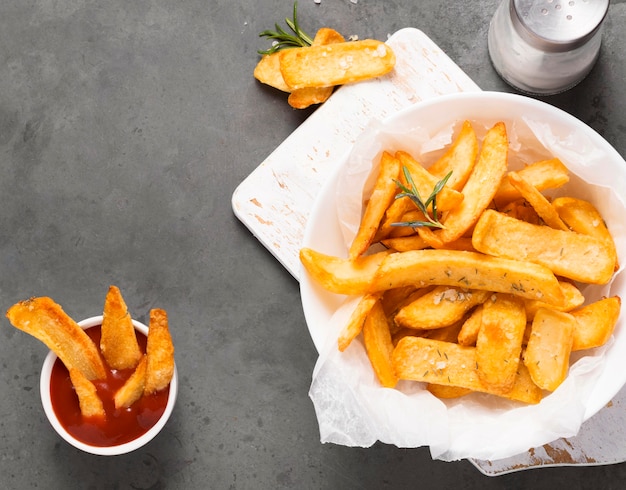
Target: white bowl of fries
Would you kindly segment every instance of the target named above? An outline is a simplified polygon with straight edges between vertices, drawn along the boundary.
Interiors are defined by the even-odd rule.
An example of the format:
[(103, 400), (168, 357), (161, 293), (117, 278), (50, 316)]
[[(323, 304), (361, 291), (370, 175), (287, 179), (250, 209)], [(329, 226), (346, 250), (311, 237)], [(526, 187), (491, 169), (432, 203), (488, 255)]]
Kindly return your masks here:
[[(606, 405), (626, 382), (626, 335), (619, 300), (626, 292), (621, 264), (626, 256), (626, 203), (626, 162), (603, 138), (574, 117), (542, 102), (512, 94), (481, 92), (442, 96), (413, 106), (383, 122), (372, 121), (320, 194), (308, 222), (301, 255), (304, 265), (300, 281), (303, 307), (310, 333), (320, 354), (310, 392), (317, 413), (322, 441), (354, 446), (370, 446), (377, 440), (403, 447), (430, 446), (432, 457), (451, 461), (464, 458), (501, 459), (577, 433), (582, 423)], [(424, 177), (441, 209), (426, 216), (397, 219), (388, 227), (399, 186), (392, 193), (379, 175), (387, 171), (386, 157), (394, 161), (386, 181), (403, 182), (405, 193), (424, 184), (415, 166), (423, 165), (432, 175)], [(406, 308), (402, 316), (392, 296), (404, 289), (403, 310), (409, 294), (432, 298), (428, 307)], [(467, 121), (479, 142), (472, 152), (459, 142)], [(468, 302), (468, 306), (445, 322), (439, 305)], [(564, 239), (561, 256), (553, 251), (559, 239)], [(445, 182), (451, 190), (435, 191), (437, 182)], [(468, 173), (455, 165), (472, 160)], [(468, 319), (481, 309), (472, 331)], [(449, 182), (443, 178), (449, 168), (453, 169)], [(546, 170), (549, 179), (536, 178)], [(426, 200), (430, 191), (417, 193)]]

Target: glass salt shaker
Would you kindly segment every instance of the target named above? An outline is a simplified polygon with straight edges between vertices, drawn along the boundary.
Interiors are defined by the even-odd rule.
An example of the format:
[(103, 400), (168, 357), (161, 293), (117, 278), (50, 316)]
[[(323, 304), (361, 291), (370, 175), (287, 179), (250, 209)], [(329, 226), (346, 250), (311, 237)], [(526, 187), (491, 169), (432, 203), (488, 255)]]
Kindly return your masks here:
[(565, 91), (577, 84), (590, 72), (598, 57), (601, 44), (602, 24), (608, 10), (609, 0), (503, 0), (497, 9), (491, 22), (488, 37), (489, 53), (495, 69), (506, 82), (523, 92), (539, 95), (548, 95)]

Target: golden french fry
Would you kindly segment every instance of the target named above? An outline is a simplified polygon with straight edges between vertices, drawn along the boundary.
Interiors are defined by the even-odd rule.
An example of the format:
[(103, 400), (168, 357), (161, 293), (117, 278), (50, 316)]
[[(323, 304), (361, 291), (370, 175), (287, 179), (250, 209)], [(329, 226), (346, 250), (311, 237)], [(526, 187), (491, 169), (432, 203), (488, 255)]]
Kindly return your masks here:
[(576, 351), (586, 349), (598, 347), (605, 344), (611, 336), (619, 317), (621, 308), (621, 299), (617, 296), (605, 298), (570, 312), (576, 321), (576, 326), (574, 330), (572, 351)]
[(532, 206), (524, 199), (519, 199), (509, 203), (499, 211), (513, 218), (535, 224), (543, 224), (542, 220)]
[(511, 399), (533, 404), (538, 403), (541, 399), (541, 391), (532, 381), (525, 366), (520, 363), (513, 388), (506, 393), (493, 393), (479, 380), (476, 358), (476, 348), (463, 346), (449, 342), (445, 342), (418, 337), (412, 337), (406, 336), (399, 341), (392, 354), (392, 362), (399, 379), (403, 379), (464, 388), (474, 391), (489, 393)]
[(384, 239), (380, 242), (387, 248), (398, 252), (402, 252), (412, 250), (419, 250), (430, 247), (425, 240), (418, 235), (411, 235), (404, 237), (396, 237), (392, 238)]
[(380, 299), (381, 293), (374, 293), (363, 296), (352, 313), (348, 322), (343, 328), (338, 337), (338, 349), (343, 352), (350, 344), (362, 331), (365, 320), (375, 303)]
[(446, 184), (450, 188), (458, 191), (462, 190), (474, 166), (478, 152), (478, 143), (474, 129), (469, 121), (464, 122), (458, 135), (452, 144), (442, 156), (428, 168), (429, 172), (439, 179), (444, 178), (450, 171), (452, 173)]
[(254, 77), (260, 82), (284, 92), (290, 92), (291, 90), (284, 81), (280, 69), (279, 51), (268, 55), (263, 55), (257, 64), (254, 70)]
[(512, 186), (519, 191), (523, 198), (528, 201), (541, 219), (550, 227), (561, 230), (568, 231), (569, 229), (565, 223), (561, 219), (555, 209), (545, 196), (531, 184), (516, 172), (510, 172), (507, 177)]
[(452, 342), (456, 343), (458, 338), (459, 333), (462, 327), (463, 323), (462, 321), (458, 321), (451, 325), (439, 328), (423, 330), (422, 336), (434, 340), (438, 340), (448, 342)]
[(476, 163), (463, 189), (464, 200), (448, 213), (444, 222), (444, 228), (434, 232), (444, 243), (455, 241), (474, 225), (482, 213), (489, 205), (507, 169), (508, 143), (506, 129), (504, 123), (496, 123), (486, 134)]
[(106, 377), (106, 369), (97, 347), (85, 332), (65, 313), (61, 307), (48, 297), (38, 297), (16, 303), (8, 310), (6, 315), (13, 326), (27, 333), (40, 340), (60, 358), (68, 370), (77, 369), (89, 380), (102, 379)]
[(449, 250), (419, 250), (389, 254), (383, 258), (369, 283), (360, 285), (367, 291), (372, 292), (407, 286), (445, 285), (507, 293), (530, 299), (540, 299), (550, 304), (562, 304), (564, 298), (558, 280), (548, 268), (539, 264), (489, 256), (472, 252)]
[(523, 301), (511, 295), (495, 294), (483, 303), (481, 323), (476, 342), (476, 359), (478, 366), (478, 375), (483, 384), (487, 386), (495, 393), (506, 393), (511, 389), (515, 381), (521, 354), (523, 337), (526, 326), (526, 318)]
[(300, 250), (300, 259), (304, 267), (314, 280), (325, 289), (336, 294), (351, 295), (358, 295), (370, 292), (370, 285), (378, 268), (384, 259), (391, 252), (385, 251), (370, 255), (360, 257), (354, 260), (326, 255), (308, 248), (304, 248)]
[(393, 201), (397, 191), (396, 181), (400, 173), (400, 161), (387, 152), (383, 152), (380, 162), (380, 169), (371, 195), (365, 209), (363, 217), (356, 235), (354, 238), (349, 251), (349, 258), (354, 259), (365, 253), (370, 246), (386, 210)]
[(457, 341), (460, 345), (467, 346), (475, 346), (477, 341), (479, 331), (481, 326), (483, 306), (479, 304), (471, 313), (469, 317), (464, 321), (457, 337)]
[[(552, 159), (539, 161), (531, 164), (518, 171), (516, 173), (537, 189), (541, 191), (560, 187), (569, 181), (569, 174), (567, 169), (557, 157)], [(521, 195), (519, 191), (513, 187), (507, 179), (503, 179), (493, 199), (500, 205), (519, 199)]]
[(556, 230), (547, 226), (535, 225), (518, 220), (492, 210), (486, 210), (480, 218), (473, 232), (472, 242), (476, 250), (491, 255), (506, 258), (521, 258), (547, 267), (556, 274), (577, 281), (595, 284), (605, 284), (611, 279), (615, 266), (612, 250), (605, 240), (569, 231)]
[(114, 396), (114, 404), (116, 409), (129, 407), (143, 396), (146, 379), (147, 358), (144, 354), (136, 367), (134, 372), (126, 381), (122, 387), (117, 390)]
[(146, 350), (146, 366), (144, 394), (149, 395), (166, 388), (169, 384), (173, 375), (175, 366), (174, 361), (174, 347), (169, 329), (167, 313), (161, 309), (152, 309), (150, 312), (149, 327)]
[(583, 295), (576, 285), (566, 281), (559, 281), (559, 284), (563, 292), (564, 298), (564, 302), (560, 305), (551, 305), (539, 300), (525, 300), (525, 306), (527, 321), (532, 321), (536, 313), (539, 308), (548, 308), (558, 310), (558, 311), (569, 312), (580, 306), (584, 303), (585, 299)]
[(106, 413), (102, 401), (98, 395), (96, 386), (82, 374), (81, 370), (74, 368), (69, 368), (70, 379), (77, 395), (82, 416), (86, 418), (91, 418), (102, 419), (106, 418)]
[(472, 393), (471, 389), (454, 386), (449, 386), (430, 383), (427, 386), (428, 391), (438, 398), (443, 399), (449, 399), (458, 398), (462, 396)]
[(136, 336), (130, 313), (119, 289), (111, 285), (105, 298), (101, 331), (100, 349), (109, 367), (116, 369), (131, 369), (136, 367), (142, 356)]
[(326, 87), (347, 84), (388, 74), (394, 68), (396, 59), (392, 49), (382, 42), (375, 40), (363, 40), (336, 43), (329, 45), (287, 49), (279, 52), (280, 67), (283, 78), (286, 83), (292, 90), (308, 87)]
[(387, 318), (380, 302), (376, 302), (370, 311), (365, 320), (363, 327), (363, 338), (368, 357), (377, 376), (382, 386), (392, 388), (396, 385), (398, 380), (393, 368), (391, 361), (391, 355), (394, 347), (392, 341)]
[(576, 322), (573, 316), (568, 313), (543, 308), (538, 310), (532, 323), (532, 328), (525, 352), (523, 356), (523, 361), (529, 371), (531, 378), (540, 388), (553, 391), (560, 385), (567, 375), (569, 368), (569, 359), (573, 343), (574, 332), (576, 328)]
[(438, 286), (434, 290), (405, 306), (396, 314), (394, 320), (399, 326), (418, 329), (436, 329), (451, 325), (461, 320), (470, 309), (486, 300), (493, 293), (483, 290), (471, 290), (458, 287)]

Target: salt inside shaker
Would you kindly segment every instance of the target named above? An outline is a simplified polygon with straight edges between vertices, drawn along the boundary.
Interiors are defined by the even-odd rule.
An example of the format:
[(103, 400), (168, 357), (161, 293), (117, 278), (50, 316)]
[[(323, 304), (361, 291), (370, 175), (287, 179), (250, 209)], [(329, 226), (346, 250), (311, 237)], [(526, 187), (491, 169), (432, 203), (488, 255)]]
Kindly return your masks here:
[(503, 0), (497, 9), (490, 24), (488, 39), (489, 53), (495, 69), (506, 82), (526, 93), (541, 95), (555, 94), (573, 87), (589, 73), (598, 58), (601, 42), (602, 24), (608, 10), (609, 0)]

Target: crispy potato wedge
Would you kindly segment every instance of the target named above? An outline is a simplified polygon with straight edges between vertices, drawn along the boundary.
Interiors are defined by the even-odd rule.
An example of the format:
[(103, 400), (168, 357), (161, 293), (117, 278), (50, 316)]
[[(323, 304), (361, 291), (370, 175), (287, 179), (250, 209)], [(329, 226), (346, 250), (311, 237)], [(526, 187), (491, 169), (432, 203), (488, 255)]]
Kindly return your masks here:
[(414, 250), (419, 250), (430, 247), (425, 240), (418, 235), (412, 235), (404, 237), (398, 237), (383, 239), (381, 242), (384, 246), (391, 250), (399, 252)]
[(69, 376), (78, 398), (81, 413), (84, 418), (93, 418), (102, 420), (106, 418), (106, 414), (103, 403), (98, 394), (96, 386), (82, 374), (81, 370), (74, 368), (69, 368)]
[(556, 230), (547, 226), (535, 225), (512, 218), (493, 210), (486, 210), (480, 218), (473, 232), (472, 241), (474, 248), (486, 254), (506, 258), (521, 258), (547, 267), (556, 274), (577, 281), (594, 284), (606, 284), (611, 278), (615, 268), (614, 256), (610, 247), (605, 240), (569, 231)]
[(386, 210), (393, 201), (397, 191), (397, 187), (396, 182), (400, 174), (400, 161), (392, 155), (387, 152), (383, 152), (380, 162), (380, 169), (371, 195), (367, 204), (356, 235), (349, 249), (349, 258), (354, 259), (365, 253), (372, 243)]
[(374, 293), (363, 296), (352, 313), (349, 320), (340, 333), (338, 339), (338, 349), (343, 352), (350, 344), (362, 331), (365, 320), (375, 303), (379, 300), (382, 293)]
[(576, 351), (586, 349), (598, 347), (603, 345), (608, 341), (612, 334), (619, 317), (621, 308), (621, 299), (617, 296), (605, 298), (587, 305), (571, 312), (576, 322), (576, 326), (574, 330), (572, 351)]
[(471, 313), (469, 317), (464, 321), (457, 337), (457, 341), (460, 345), (467, 346), (475, 346), (477, 341), (478, 335), (482, 322), (482, 317), (483, 305), (478, 305)]
[[(561, 187), (569, 181), (569, 172), (563, 163), (558, 158), (554, 158), (533, 163), (516, 172), (517, 174), (530, 184), (540, 191), (548, 189), (553, 189)], [(508, 179), (503, 179), (494, 197), (495, 202), (500, 206), (520, 198), (521, 194), (511, 183)]]
[(393, 320), (402, 327), (418, 329), (436, 329), (448, 326), (460, 321), (471, 308), (484, 302), (492, 293), (484, 290), (469, 290), (458, 287), (444, 286), (438, 286), (432, 291), (400, 309)]
[(149, 395), (166, 388), (169, 384), (173, 375), (175, 367), (174, 358), (174, 348), (169, 328), (167, 313), (161, 309), (153, 309), (150, 311), (149, 328), (146, 349), (146, 366), (144, 394)]
[(141, 359), (142, 355), (138, 342), (130, 313), (119, 289), (111, 285), (105, 298), (101, 331), (100, 348), (107, 364), (114, 369), (130, 369), (135, 368)]
[(567, 375), (569, 368), (569, 360), (573, 342), (574, 332), (576, 328), (576, 321), (573, 316), (567, 313), (544, 308), (536, 312), (528, 342), (523, 358), (524, 363), (528, 369), (531, 377), (535, 384), (545, 390), (553, 391), (560, 385)]
[(369, 283), (361, 285), (366, 291), (371, 292), (406, 286), (442, 285), (507, 293), (531, 299), (540, 299), (550, 304), (560, 304), (564, 301), (563, 294), (556, 277), (547, 267), (529, 262), (499, 258), (471, 252), (448, 250), (418, 250), (391, 254), (382, 258)]
[(304, 267), (314, 280), (325, 289), (336, 294), (353, 295), (358, 295), (370, 292), (370, 285), (379, 266), (384, 259), (391, 252), (385, 251), (370, 255), (360, 257), (354, 260), (326, 255), (308, 248), (304, 248), (300, 250), (300, 259)]
[[(508, 143), (506, 129), (504, 123), (496, 123), (486, 134), (476, 163), (463, 189), (464, 200), (448, 213), (444, 222), (444, 228), (433, 232), (445, 243), (455, 241), (474, 225), (482, 213), (489, 205), (507, 169)], [(486, 185), (489, 181), (493, 185)]]
[(284, 92), (291, 92), (291, 90), (284, 81), (280, 68), (279, 52), (266, 55), (263, 55), (255, 67), (254, 72), (254, 77), (260, 82)]
[(102, 379), (106, 377), (106, 369), (97, 347), (85, 332), (63, 310), (60, 306), (48, 297), (38, 297), (17, 303), (8, 310), (6, 315), (13, 326), (31, 335), (41, 341), (57, 355), (68, 369), (77, 369), (89, 380)]
[(116, 409), (129, 407), (142, 397), (145, 389), (147, 365), (147, 356), (143, 355), (136, 367), (134, 372), (127, 380), (122, 387), (117, 390), (114, 396), (114, 403)]
[(512, 389), (516, 377), (522, 349), (522, 343), (526, 326), (526, 316), (523, 301), (513, 295), (495, 294), (483, 304), (481, 323), (476, 342), (476, 359), (478, 366), (478, 375), (483, 384), (496, 393), (505, 393)]
[(287, 49), (279, 52), (280, 68), (283, 79), (291, 90), (309, 87), (326, 87), (346, 84), (364, 80), (384, 75), (392, 71), (395, 65), (396, 59), (392, 49), (384, 43), (376, 40), (364, 40), (336, 43), (329, 45)]
[(461, 397), (466, 395), (472, 393), (472, 390), (456, 386), (449, 386), (430, 383), (427, 386), (428, 391), (438, 398), (443, 399), (452, 399)]
[(407, 336), (399, 341), (392, 355), (392, 362), (399, 379), (403, 379), (464, 388), (474, 391), (489, 393), (511, 399), (533, 404), (538, 403), (541, 399), (542, 392), (532, 381), (525, 366), (520, 362), (514, 385), (508, 393), (493, 393), (479, 379), (476, 363), (476, 348), (462, 346), (449, 342), (445, 342), (418, 337)]
[(583, 295), (576, 285), (566, 281), (558, 281), (564, 296), (564, 302), (560, 305), (551, 305), (539, 300), (524, 300), (527, 321), (532, 321), (536, 313), (539, 308), (548, 308), (558, 310), (558, 311), (569, 312), (580, 306), (584, 303), (585, 299)]
[(382, 386), (392, 388), (396, 385), (398, 380), (391, 363), (391, 355), (394, 347), (392, 341), (387, 318), (380, 302), (376, 302), (370, 311), (365, 320), (363, 327), (363, 339), (368, 357), (377, 376)]

